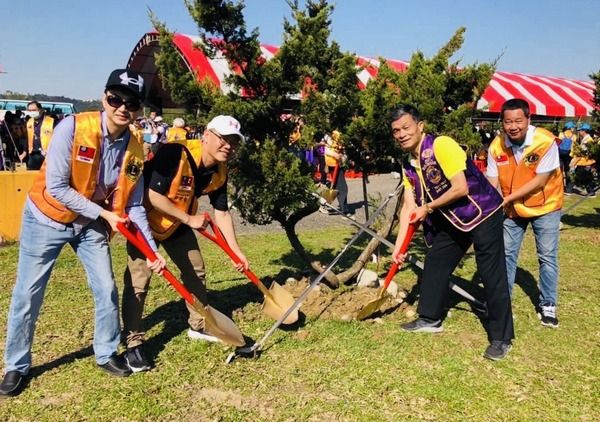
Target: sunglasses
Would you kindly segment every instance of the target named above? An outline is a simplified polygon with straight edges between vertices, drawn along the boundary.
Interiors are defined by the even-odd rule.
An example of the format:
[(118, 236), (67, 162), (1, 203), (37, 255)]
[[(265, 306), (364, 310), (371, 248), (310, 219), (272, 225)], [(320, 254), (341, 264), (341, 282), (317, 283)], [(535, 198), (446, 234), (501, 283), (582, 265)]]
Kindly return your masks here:
[(135, 112), (140, 110), (141, 106), (141, 102), (136, 99), (126, 100), (119, 96), (114, 94), (107, 94), (106, 100), (109, 105), (114, 108), (117, 109), (124, 105), (127, 111), (131, 112)]
[(232, 147), (232, 148), (236, 148), (239, 144), (239, 139), (238, 137), (234, 135), (232, 136), (228, 139), (224, 136), (211, 129), (209, 129), (209, 133), (210, 132), (218, 138), (221, 144), (221, 146), (228, 145)]

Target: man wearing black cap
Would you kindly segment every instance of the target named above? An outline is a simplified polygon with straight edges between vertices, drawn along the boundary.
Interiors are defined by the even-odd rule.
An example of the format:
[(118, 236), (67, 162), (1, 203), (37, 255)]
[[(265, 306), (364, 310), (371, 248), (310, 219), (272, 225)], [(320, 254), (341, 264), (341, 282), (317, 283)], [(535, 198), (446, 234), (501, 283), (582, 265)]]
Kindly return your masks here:
[[(143, 165), (143, 152), (140, 138), (129, 131), (129, 126), (135, 119), (144, 99), (144, 80), (140, 75), (128, 69), (117, 69), (110, 74), (102, 100), (104, 111), (80, 113), (66, 118), (55, 128), (44, 164), (27, 197), (21, 229), (19, 262), (16, 281), (9, 310), (5, 351), (5, 374), (0, 387), (0, 395), (17, 395), (23, 389), (23, 381), (32, 366), (31, 349), (35, 326), (52, 268), (62, 248), (68, 243), (77, 254), (87, 273), (88, 283), (92, 290), (95, 306), (94, 350), (98, 366), (112, 375), (127, 376), (130, 371), (123, 357), (117, 354), (120, 337), (120, 329), (117, 294), (108, 243), (111, 231), (115, 231), (117, 223), (126, 221), (125, 214), (138, 225), (151, 241), (154, 251), (157, 246), (152, 242), (145, 212), (142, 205), (143, 193), (142, 171)], [(153, 271), (164, 267), (164, 259), (159, 256), (158, 260), (147, 264)]]

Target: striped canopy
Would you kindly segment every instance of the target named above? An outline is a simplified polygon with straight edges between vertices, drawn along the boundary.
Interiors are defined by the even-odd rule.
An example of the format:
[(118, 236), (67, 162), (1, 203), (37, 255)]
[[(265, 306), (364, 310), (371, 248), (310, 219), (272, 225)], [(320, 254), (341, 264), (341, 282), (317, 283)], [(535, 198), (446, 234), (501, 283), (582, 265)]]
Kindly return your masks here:
[[(499, 71), (494, 74), (490, 83), (477, 104), (477, 109), (488, 112), (499, 112), (504, 101), (517, 97), (525, 99), (529, 102), (532, 114), (542, 116), (565, 117), (581, 117), (590, 115), (593, 109), (593, 92), (595, 88), (594, 82)], [(219, 52), (214, 59), (209, 58), (193, 45), (200, 42), (200, 37), (176, 33), (173, 41), (189, 69), (196, 74), (199, 81), (208, 78), (226, 94), (232, 88), (225, 83), (225, 79), (232, 72), (225, 58)], [(153, 68), (155, 74), (154, 56), (151, 52), (158, 47), (158, 34), (154, 32), (144, 35), (131, 53), (128, 66), (143, 73), (148, 73), (147, 68)], [(379, 60), (358, 55), (357, 60), (358, 73), (358, 85), (363, 89), (371, 78), (376, 77), (380, 64)], [(264, 58), (268, 60), (278, 52), (278, 46), (262, 44), (261, 51)], [(406, 71), (409, 62), (390, 59), (386, 59), (390, 66), (398, 71)]]

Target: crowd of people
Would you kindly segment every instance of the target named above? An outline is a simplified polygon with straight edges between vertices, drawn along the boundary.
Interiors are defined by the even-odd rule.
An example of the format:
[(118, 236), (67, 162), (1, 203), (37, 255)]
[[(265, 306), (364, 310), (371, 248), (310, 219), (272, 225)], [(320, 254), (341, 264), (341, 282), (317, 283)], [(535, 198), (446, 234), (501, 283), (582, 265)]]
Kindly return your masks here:
[[(194, 231), (208, 226), (203, 214), (197, 213), (199, 196), (207, 195), (214, 210), (215, 223), (239, 259), (231, 264), (240, 272), (250, 266), (237, 241), (228, 203), (227, 164), (244, 138), (240, 124), (233, 116), (222, 115), (212, 118), (198, 138), (185, 129), (185, 122), (178, 117), (169, 128), (159, 114), (139, 118), (145, 99), (144, 77), (131, 70), (117, 69), (109, 75), (102, 98), (103, 112), (83, 112), (66, 117), (57, 125), (43, 116), (38, 104), (31, 103), (32, 122), (26, 126), (33, 132), (24, 151), (31, 157), (38, 151), (42, 157), (41, 170), (28, 195), (23, 215), (17, 275), (8, 315), (4, 362), (4, 377), (0, 386), (0, 395), (18, 395), (32, 366), (31, 349), (37, 320), (50, 274), (62, 248), (69, 243), (85, 267), (95, 306), (94, 354), (98, 367), (116, 377), (152, 369), (144, 350), (143, 312), (152, 272), (160, 272), (166, 264), (157, 247), (162, 246), (181, 272), (184, 286), (206, 307), (207, 303), (204, 262)], [(564, 184), (559, 145), (553, 133), (532, 125), (528, 103), (520, 98), (505, 101), (501, 114), (502, 131), (489, 141), (485, 173), (476, 166), (456, 140), (448, 136), (427, 133), (418, 109), (410, 105), (399, 106), (388, 122), (393, 139), (406, 154), (403, 165), (405, 189), (397, 241), (391, 259), (401, 265), (407, 257), (400, 247), (410, 224), (422, 223), (427, 246), (417, 318), (400, 326), (406, 332), (438, 332), (443, 331), (444, 306), (449, 289), (449, 278), (470, 247), (474, 247), (477, 270), (483, 281), (487, 310), (484, 326), (489, 342), (483, 356), (494, 361), (506, 358), (515, 337), (511, 301), (520, 247), (527, 227), (532, 225), (540, 266), (539, 316), (542, 326), (558, 328), (558, 254), (559, 230)], [(338, 189), (339, 209), (348, 213), (344, 175), (344, 154), (340, 132), (319, 136), (314, 149), (321, 183)], [(128, 241), (123, 296), (120, 308), (108, 241), (121, 223), (134, 222), (157, 257), (150, 260)], [(188, 335), (192, 340), (219, 341), (205, 329), (205, 317), (189, 306)], [(579, 126), (580, 143), (587, 146), (589, 127)], [(126, 352), (117, 352), (123, 338)], [(572, 134), (562, 133), (562, 142)]]

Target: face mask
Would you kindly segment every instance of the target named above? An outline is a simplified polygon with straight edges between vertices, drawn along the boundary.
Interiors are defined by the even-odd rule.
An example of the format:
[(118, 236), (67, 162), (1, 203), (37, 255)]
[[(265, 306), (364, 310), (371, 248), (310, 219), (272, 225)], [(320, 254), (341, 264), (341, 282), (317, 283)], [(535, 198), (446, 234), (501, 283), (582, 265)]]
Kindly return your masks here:
[(29, 115), (34, 119), (39, 119), (40, 115), (40, 112), (38, 111), (32, 111), (34, 112), (30, 112)]

